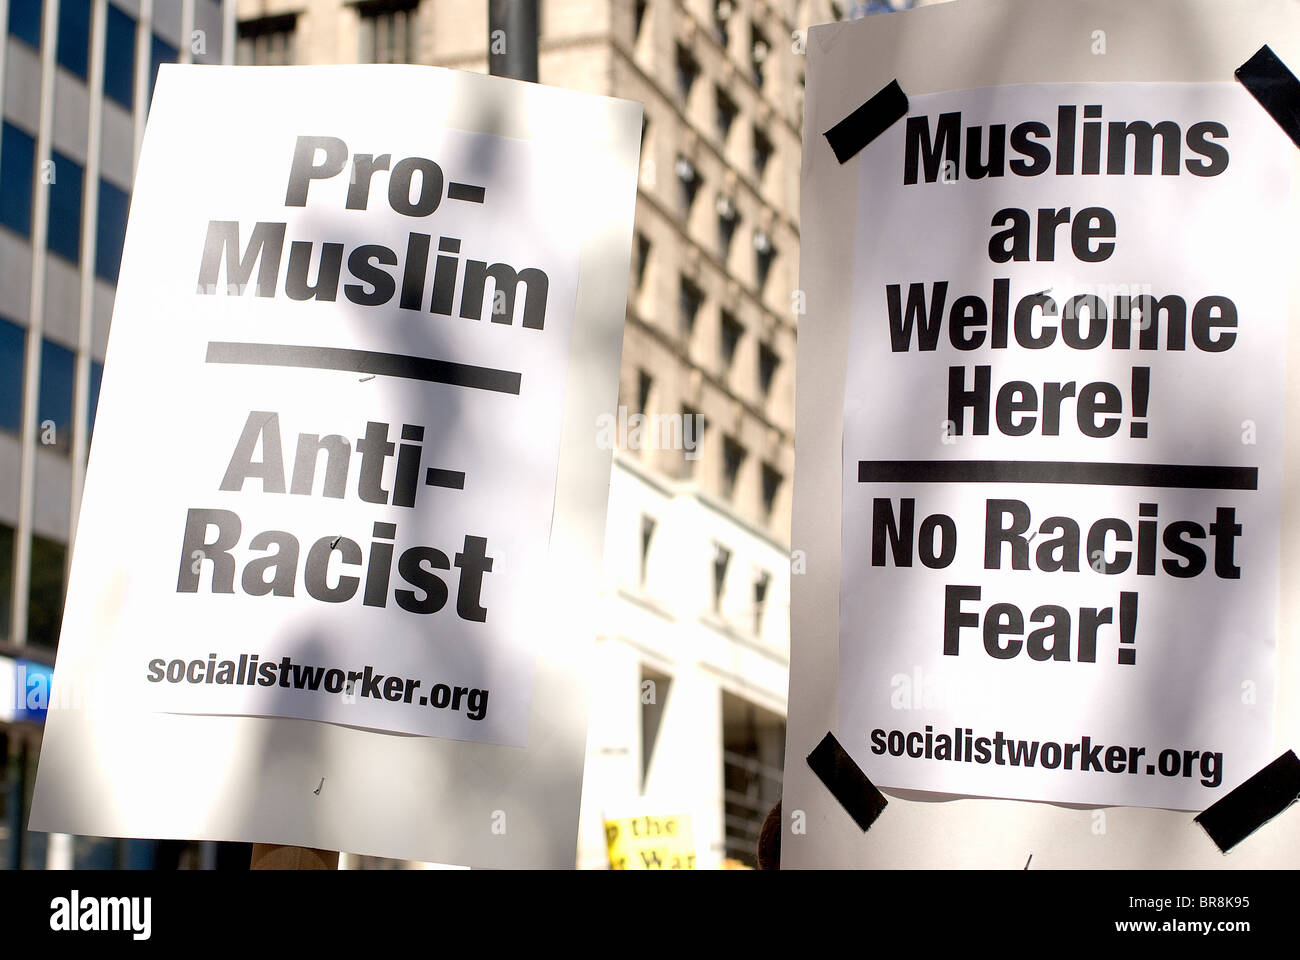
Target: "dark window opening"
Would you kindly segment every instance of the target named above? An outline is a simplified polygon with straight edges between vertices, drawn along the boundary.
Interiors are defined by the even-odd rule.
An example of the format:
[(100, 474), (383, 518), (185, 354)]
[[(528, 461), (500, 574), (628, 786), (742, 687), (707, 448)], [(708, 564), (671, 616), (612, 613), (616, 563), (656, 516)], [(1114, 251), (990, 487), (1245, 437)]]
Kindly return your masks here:
[(738, 345), (744, 331), (743, 325), (728, 311), (723, 311), (721, 315), (720, 334), (720, 359), (723, 372), (729, 372), (733, 365)]
[(761, 344), (759, 351), (759, 384), (761, 392), (765, 398), (770, 395), (775, 374), (780, 362), (778, 354), (767, 344)]
[(723, 461), (722, 494), (727, 500), (734, 499), (740, 471), (747, 456), (745, 448), (732, 438), (728, 437), (724, 439)]
[(783, 478), (780, 472), (769, 464), (764, 463), (762, 469), (762, 496), (765, 516), (770, 519), (774, 513), (778, 494), (783, 482)]

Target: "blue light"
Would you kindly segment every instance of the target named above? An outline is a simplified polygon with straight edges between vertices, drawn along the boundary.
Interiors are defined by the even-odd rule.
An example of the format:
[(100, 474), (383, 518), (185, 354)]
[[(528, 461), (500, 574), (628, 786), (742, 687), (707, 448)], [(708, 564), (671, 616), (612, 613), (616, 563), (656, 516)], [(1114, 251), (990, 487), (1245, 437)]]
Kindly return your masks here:
[(18, 658), (16, 662), (15, 677), (15, 707), (14, 720), (43, 723), (47, 712), (52, 687), (53, 667), (44, 664)]

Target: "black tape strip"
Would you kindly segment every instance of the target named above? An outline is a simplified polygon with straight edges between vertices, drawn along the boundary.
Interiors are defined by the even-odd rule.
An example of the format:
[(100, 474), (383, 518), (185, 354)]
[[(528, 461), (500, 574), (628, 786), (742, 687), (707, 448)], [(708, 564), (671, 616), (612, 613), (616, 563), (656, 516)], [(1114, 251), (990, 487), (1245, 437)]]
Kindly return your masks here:
[(1244, 64), (1235, 71), (1235, 76), (1296, 144), (1300, 147), (1300, 82), (1274, 53), (1268, 45), (1264, 45)]
[(1279, 814), (1300, 797), (1300, 760), (1292, 750), (1288, 751), (1209, 807), (1195, 818), (1222, 852), (1226, 853), (1261, 826)]
[(907, 112), (908, 101), (897, 80), (893, 80), (867, 101), (824, 133), (839, 163), (843, 164), (853, 157)]
[(457, 182), (450, 182), (448, 186), (448, 199), (479, 203), (483, 203), (485, 198), (485, 187)]
[(828, 732), (821, 742), (807, 758), (807, 762), (813, 771), (864, 832), (869, 829), (887, 805), (887, 799), (872, 783), (842, 747), (832, 733)]

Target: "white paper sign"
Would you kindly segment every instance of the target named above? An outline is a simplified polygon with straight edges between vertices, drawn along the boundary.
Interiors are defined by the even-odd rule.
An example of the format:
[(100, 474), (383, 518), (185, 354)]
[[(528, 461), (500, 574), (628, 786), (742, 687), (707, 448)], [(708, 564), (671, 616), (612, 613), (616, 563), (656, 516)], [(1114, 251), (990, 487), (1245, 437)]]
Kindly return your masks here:
[[(146, 473), (99, 470), (92, 479), (118, 510), (88, 510), (80, 526), (78, 563), (100, 566), (127, 541), (138, 556), (134, 586), (113, 622), (99, 625), (113, 646), (119, 686), (152, 710), (307, 717), (373, 728), (524, 745), (535, 651), (530, 629), (550, 525), (580, 247), (556, 182), (564, 176), (560, 151), (502, 137), (395, 124), (381, 113), (343, 115), (330, 129), (303, 131), (269, 111), (255, 112), (238, 136), (212, 136), (202, 111), (164, 100), (140, 173), (119, 289), (96, 454), (109, 461), (149, 464)], [(69, 597), (70, 617), (85, 597)]]
[[(615, 402), (634, 198), (639, 106), (625, 102), (428, 67), (162, 68), (137, 175), (54, 682), (62, 707), (50, 710), (33, 821), (66, 832), (272, 841), (483, 866), (572, 864), (585, 725), (584, 653), (598, 570), (610, 453), (595, 446), (595, 423)], [(79, 795), (117, 798), (96, 808)]]
[(912, 97), (906, 115), (862, 151), (852, 322), (844, 408), (839, 738), (879, 786), (997, 797), (1201, 809), (1271, 760), (1288, 270), (1285, 216), (1291, 181), (1289, 145), (1275, 124), (1237, 83), (1020, 85)]

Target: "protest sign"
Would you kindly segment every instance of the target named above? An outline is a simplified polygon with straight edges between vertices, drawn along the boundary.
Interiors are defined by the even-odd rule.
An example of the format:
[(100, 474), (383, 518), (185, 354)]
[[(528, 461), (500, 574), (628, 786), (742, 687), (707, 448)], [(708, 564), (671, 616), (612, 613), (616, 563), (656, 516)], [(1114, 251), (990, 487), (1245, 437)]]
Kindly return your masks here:
[[(1032, 834), (1044, 863), (1185, 863), (1213, 850), (1100, 842), (1087, 849), (1066, 824), (1075, 811), (985, 800), (978, 815), (1002, 829), (968, 831), (972, 809), (908, 802), (922, 794), (1201, 810), (1249, 777), (1287, 746), (1275, 701), (1277, 649), (1289, 618), (1278, 589), (1296, 576), (1284, 560), (1288, 325), (1293, 318), (1294, 143), (1232, 72), (1295, 20), (1266, 2), (1231, 24), (1208, 4), (997, 3), (951, 5), (812, 30), (805, 139), (800, 379), (827, 389), (799, 394), (800, 459), (792, 544), (808, 553), (808, 575), (794, 578), (791, 710), (785, 806), (805, 819), (782, 849), (786, 865), (849, 864), (873, 850), (888, 862), (903, 850), (888, 824), (913, 832), (930, 817), (954, 843), (916, 846), (911, 863), (1008, 865)], [(803, 761), (829, 730), (875, 786), (898, 791), (865, 835)], [(1178, 63), (1174, 33), (1213, 37), (1209, 63)], [(1124, 824), (1161, 822), (1155, 811), (1125, 811)]]
[[(54, 682), (86, 700), (50, 714), (33, 821), (65, 832), (248, 839), (460, 863), (563, 863), (572, 862), (586, 694), (570, 672), (597, 563), (609, 460), (586, 426), (614, 402), (634, 194), (639, 108), (634, 104), (424, 67), (163, 68), (149, 119), (133, 200)], [(124, 749), (163, 757), (177, 738), (210, 758), (198, 792), (181, 781), (197, 774), (184, 762), (109, 772), (95, 762)], [(151, 819), (138, 794), (150, 786), (198, 805), (191, 815)], [(314, 830), (315, 813), (331, 793), (360, 805)], [(284, 761), (316, 769), (293, 787), (277, 772)], [(95, 811), (69, 793), (123, 797)], [(387, 783), (360, 784), (387, 753)], [(402, 796), (430, 779), (438, 784), (425, 798)], [(502, 839), (543, 828), (556, 836)]]
[(952, 793), (1202, 809), (1217, 791), (1272, 759), (1272, 661), (1277, 601), (1289, 190), (1290, 142), (1239, 84), (1020, 84), (912, 98), (907, 116), (861, 153), (861, 223), (927, 223), (927, 230), (860, 230), (846, 388), (842, 584), (839, 729), (848, 750), (870, 757), (877, 783)]

